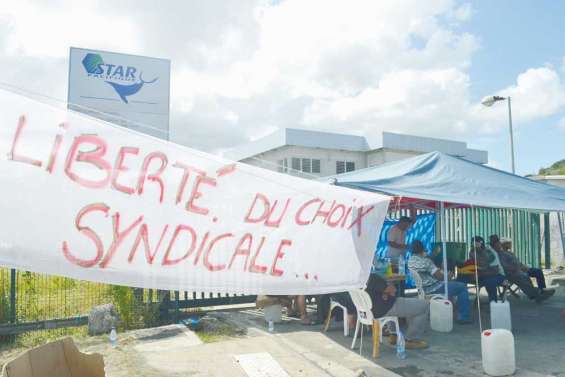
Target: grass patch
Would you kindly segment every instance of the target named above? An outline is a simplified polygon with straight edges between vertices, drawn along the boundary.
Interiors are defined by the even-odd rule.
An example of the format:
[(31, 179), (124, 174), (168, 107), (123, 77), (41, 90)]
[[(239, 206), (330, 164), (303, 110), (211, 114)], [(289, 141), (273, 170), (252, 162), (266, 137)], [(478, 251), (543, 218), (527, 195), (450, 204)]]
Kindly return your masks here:
[(220, 318), (210, 317), (207, 316), (202, 318), (200, 323), (194, 330), (196, 334), (203, 343), (210, 343), (220, 341), (229, 338), (238, 337), (246, 334), (246, 330), (233, 323), (224, 320)]

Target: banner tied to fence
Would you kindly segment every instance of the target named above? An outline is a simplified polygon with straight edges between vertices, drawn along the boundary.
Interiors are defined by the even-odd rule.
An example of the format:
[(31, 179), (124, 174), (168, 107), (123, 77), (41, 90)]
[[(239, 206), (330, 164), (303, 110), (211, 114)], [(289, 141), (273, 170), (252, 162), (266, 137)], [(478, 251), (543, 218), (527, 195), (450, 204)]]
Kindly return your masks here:
[(160, 140), (0, 89), (0, 265), (8, 267), (93, 281), (137, 287), (173, 290), (244, 294), (314, 294), (341, 291), (362, 287), (367, 280), (377, 240), (388, 206), (388, 197), (329, 185), (225, 160), (219, 157)]

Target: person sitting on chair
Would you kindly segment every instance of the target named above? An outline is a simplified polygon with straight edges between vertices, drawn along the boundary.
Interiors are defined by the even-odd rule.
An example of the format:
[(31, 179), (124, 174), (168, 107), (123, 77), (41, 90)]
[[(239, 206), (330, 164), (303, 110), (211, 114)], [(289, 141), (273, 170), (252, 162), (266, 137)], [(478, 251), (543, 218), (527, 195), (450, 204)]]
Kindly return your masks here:
[[(529, 277), (532, 277), (536, 279), (538, 289), (542, 292), (546, 290), (546, 284), (544, 274), (541, 268), (532, 268), (520, 262), (521, 270), (527, 273)], [(512, 240), (509, 238), (504, 238), (504, 236), (501, 240), (501, 245), (503, 250), (512, 254), (515, 255), (512, 250)], [(549, 292), (555, 293), (555, 289), (547, 289)]]
[[(387, 316), (395, 316), (399, 318), (405, 318), (407, 323), (407, 327), (404, 333), (406, 340), (406, 349), (420, 349), (428, 347), (428, 343), (422, 338), (429, 325), (429, 302), (415, 298), (396, 297), (396, 289), (394, 285), (387, 285), (387, 283), (382, 277), (377, 274), (371, 274), (367, 284), (366, 291), (372, 299), (372, 311), (375, 318)], [(391, 335), (388, 340), (392, 344), (396, 344), (396, 335)]]
[(534, 287), (527, 272), (529, 268), (521, 263), (514, 254), (504, 249), (497, 235), (490, 235), (490, 242), (492, 249), (496, 251), (498, 255), (506, 274), (506, 279), (510, 282), (517, 285), (524, 293), (527, 297), (539, 303), (554, 295), (554, 290), (549, 290), (541, 291)]
[[(441, 245), (436, 245), (432, 250), (431, 255), (424, 255), (428, 258), (431, 259), (435, 266), (439, 268), (439, 269), (443, 269), (443, 253)], [(449, 272), (455, 272), (456, 267), (462, 266), (462, 263), (459, 264), (448, 255), (447, 258), (447, 268)]]
[[(422, 242), (417, 240), (412, 243), (412, 254), (408, 264), (409, 269), (415, 271), (420, 275), (422, 282), (422, 288), (426, 294), (441, 294), (445, 293), (444, 275), (442, 271), (437, 267), (427, 255), (426, 251)], [(456, 323), (465, 324), (472, 324), (470, 312), (470, 302), (466, 283), (450, 280), (447, 284), (447, 289), (449, 298), (453, 303), (453, 297), (457, 297), (458, 318)], [(454, 276), (449, 272), (450, 279)]]
[[(479, 236), (472, 237), (472, 248), (470, 254), (470, 259), (473, 260), (477, 270), (479, 287), (484, 286), (488, 292), (489, 301), (497, 301), (497, 286), (503, 285), (504, 279), (504, 271), (500, 265), (498, 265), (496, 255), (494, 255), (485, 248), (484, 239)], [(456, 280), (463, 281), (461, 282), (475, 284), (475, 274), (466, 275), (460, 274)]]

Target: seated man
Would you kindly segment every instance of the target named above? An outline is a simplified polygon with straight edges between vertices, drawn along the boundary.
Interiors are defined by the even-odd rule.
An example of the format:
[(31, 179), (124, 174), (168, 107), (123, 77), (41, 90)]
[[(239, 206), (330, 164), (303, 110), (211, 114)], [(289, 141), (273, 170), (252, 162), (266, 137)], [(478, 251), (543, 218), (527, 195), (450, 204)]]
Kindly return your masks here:
[[(439, 268), (439, 269), (443, 269), (443, 253), (441, 245), (437, 245), (432, 251), (430, 255), (424, 255), (428, 258), (431, 259), (435, 266)], [(447, 268), (449, 272), (455, 272), (456, 267), (459, 267), (458, 263), (452, 259), (451, 259), (449, 255), (447, 257)]]
[[(472, 238), (473, 245), (470, 256), (476, 266), (479, 286), (484, 286), (488, 292), (489, 301), (497, 301), (497, 286), (503, 285), (504, 277), (504, 271), (499, 264), (496, 255), (486, 249), (483, 238), (479, 236), (476, 236)], [(457, 280), (467, 283), (475, 284), (475, 274), (459, 274)]]
[[(412, 243), (412, 255), (409, 260), (408, 265), (409, 269), (417, 272), (420, 276), (422, 280), (422, 287), (426, 294), (443, 294), (445, 291), (444, 276), (442, 271), (436, 267), (430, 258), (428, 258), (425, 248), (421, 241), (417, 240)], [(453, 297), (457, 297), (458, 318), (456, 322), (462, 324), (468, 324), (472, 323), (471, 318), (469, 297), (466, 283), (450, 280), (447, 285), (448, 296), (453, 302)], [(453, 276), (450, 274), (450, 278)]]
[(506, 275), (506, 279), (512, 283), (516, 284), (531, 300), (534, 300), (539, 303), (554, 295), (554, 290), (541, 291), (533, 286), (527, 271), (528, 267), (524, 265), (518, 260), (514, 254), (504, 249), (497, 235), (490, 236), (490, 245), (498, 254)]
[[(406, 319), (407, 327), (404, 333), (406, 340), (406, 349), (428, 348), (427, 342), (423, 340), (423, 336), (429, 325), (429, 302), (415, 298), (410, 298), (396, 297), (396, 289), (394, 285), (388, 285), (382, 277), (377, 274), (371, 274), (367, 284), (366, 290), (372, 300), (372, 311), (375, 318), (379, 318), (385, 316), (394, 316)], [(391, 344), (396, 344), (396, 336), (392, 334), (389, 340)]]
[[(521, 270), (527, 273), (529, 277), (534, 277), (536, 280), (538, 289), (542, 292), (546, 290), (546, 286), (545, 277), (542, 270), (539, 268), (531, 268), (524, 264), (520, 262)], [(512, 240), (509, 238), (501, 238), (501, 245), (503, 250), (512, 254), (515, 255), (512, 250)], [(549, 289), (550, 292), (555, 293), (555, 289)]]

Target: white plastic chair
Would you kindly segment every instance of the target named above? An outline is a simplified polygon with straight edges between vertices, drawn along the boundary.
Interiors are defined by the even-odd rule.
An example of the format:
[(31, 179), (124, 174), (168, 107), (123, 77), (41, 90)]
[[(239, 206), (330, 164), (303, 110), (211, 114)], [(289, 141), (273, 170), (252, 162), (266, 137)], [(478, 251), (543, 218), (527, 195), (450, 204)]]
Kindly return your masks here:
[(334, 308), (341, 308), (343, 311), (343, 329), (344, 335), (346, 338), (349, 334), (348, 315), (348, 311), (346, 307), (340, 304), (340, 303), (330, 299), (330, 306), (324, 329), (324, 331), (327, 331), (329, 327), (331, 320), (331, 315)]
[[(355, 345), (360, 327), (361, 327), (361, 335), (360, 354), (362, 353), (363, 339), (363, 325), (372, 326), (375, 319), (371, 310), (372, 308), (372, 302), (368, 293), (363, 290), (351, 290), (349, 293), (357, 311), (357, 319), (355, 331), (351, 348), (353, 349)], [(379, 343), (383, 343), (383, 333), (384, 327), (387, 323), (391, 322), (395, 324), (397, 333), (399, 330), (398, 318), (393, 316), (386, 316), (376, 319), (380, 325)]]
[(422, 300), (428, 300), (428, 301), (437, 297), (439, 297), (443, 298), (443, 295), (439, 294), (426, 294), (423, 288), (423, 283), (421, 277), (417, 271), (413, 269), (409, 269), (417, 289), (418, 293), (418, 298)]

